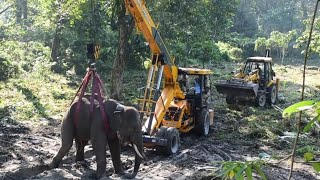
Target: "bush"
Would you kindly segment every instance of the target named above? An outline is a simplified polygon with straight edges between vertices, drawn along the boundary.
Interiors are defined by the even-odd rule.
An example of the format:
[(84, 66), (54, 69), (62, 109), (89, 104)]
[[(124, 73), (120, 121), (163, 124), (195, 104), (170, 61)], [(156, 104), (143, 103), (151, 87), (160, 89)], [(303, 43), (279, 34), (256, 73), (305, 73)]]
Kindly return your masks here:
[(197, 59), (199, 63), (208, 62), (216, 62), (227, 59), (222, 55), (222, 54), (220, 51), (218, 46), (212, 41), (205, 41), (203, 42), (195, 43), (191, 53), (191, 59)]
[(219, 42), (215, 44), (218, 46), (220, 51), (223, 55), (223, 59), (226, 60), (240, 60), (242, 57), (243, 52), (242, 49), (239, 48), (231, 45), (232, 44), (221, 42), (219, 40)]
[(13, 65), (10, 61), (0, 57), (0, 81), (4, 81), (14, 76), (18, 73), (18, 66), (14, 64)]
[(2, 58), (1, 63), (1, 71), (5, 72), (8, 76), (7, 79), (20, 71), (24, 71), (29, 72), (38, 70), (45, 66), (52, 66), (49, 64), (50, 54), (50, 48), (45, 46), (41, 43), (32, 41), (27, 42), (13, 41), (7, 41), (1, 42), (0, 40), (0, 58)]

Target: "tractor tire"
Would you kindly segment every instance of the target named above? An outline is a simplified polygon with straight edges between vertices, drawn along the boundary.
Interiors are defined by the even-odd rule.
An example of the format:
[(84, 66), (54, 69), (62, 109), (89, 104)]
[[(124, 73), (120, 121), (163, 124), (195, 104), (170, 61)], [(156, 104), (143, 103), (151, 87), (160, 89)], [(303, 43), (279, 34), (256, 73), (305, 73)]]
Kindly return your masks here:
[(226, 103), (229, 104), (234, 104), (235, 102), (235, 98), (232, 96), (226, 96)]
[[(166, 138), (166, 133), (168, 128), (166, 127), (160, 127), (158, 131), (155, 135), (155, 136), (159, 138), (164, 139)], [(156, 145), (156, 150), (157, 154), (161, 155), (164, 154), (165, 148), (164, 150), (164, 146)]]
[(171, 155), (177, 153), (179, 149), (180, 143), (180, 137), (179, 132), (176, 128), (170, 127), (169, 128), (165, 127), (161, 127), (157, 133), (156, 136), (167, 140), (167, 145), (165, 146), (156, 146), (156, 152), (161, 155), (165, 154), (167, 155)]
[(203, 136), (207, 136), (209, 133), (210, 127), (210, 123), (209, 110), (208, 112), (207, 108), (203, 108), (200, 113), (196, 119), (195, 126), (195, 130), (199, 135)]
[(266, 104), (266, 94), (258, 94), (255, 100), (255, 105), (258, 107), (264, 107)]
[(276, 103), (277, 99), (276, 85), (272, 84), (274, 85), (271, 85), (268, 89), (267, 102), (271, 105)]

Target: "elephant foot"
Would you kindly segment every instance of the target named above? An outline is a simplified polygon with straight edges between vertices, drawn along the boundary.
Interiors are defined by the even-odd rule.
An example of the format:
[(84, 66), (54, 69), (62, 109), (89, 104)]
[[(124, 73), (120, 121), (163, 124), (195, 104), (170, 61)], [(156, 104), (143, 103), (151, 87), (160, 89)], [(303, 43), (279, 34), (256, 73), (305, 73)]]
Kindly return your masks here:
[(51, 162), (51, 163), (47, 165), (48, 169), (49, 170), (54, 169), (59, 167), (59, 163), (57, 163)]
[(131, 173), (126, 173), (122, 176), (125, 178), (130, 179), (136, 178), (135, 177), (137, 173), (135, 172)]
[(104, 176), (108, 176), (104, 173), (100, 173), (96, 172), (98, 173), (94, 173), (90, 176), (95, 179), (100, 179), (104, 177)]
[(100, 179), (106, 176), (105, 174), (97, 174), (96, 172), (92, 172), (90, 173), (89, 173), (87, 177), (90, 179)]
[(81, 161), (77, 161), (75, 165), (76, 168), (85, 167), (83, 168), (88, 168), (89, 166), (89, 162), (85, 160)]
[(124, 170), (122, 168), (119, 170), (115, 170), (115, 174), (120, 175), (121, 176), (125, 174)]

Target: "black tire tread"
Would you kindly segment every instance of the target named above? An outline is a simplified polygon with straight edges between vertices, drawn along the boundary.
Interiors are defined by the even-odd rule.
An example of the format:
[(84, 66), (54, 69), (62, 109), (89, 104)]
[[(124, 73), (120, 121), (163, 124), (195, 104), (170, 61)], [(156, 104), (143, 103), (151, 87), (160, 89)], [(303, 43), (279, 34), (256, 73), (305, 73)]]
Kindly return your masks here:
[(204, 130), (205, 117), (207, 114), (207, 110), (208, 112), (207, 108), (203, 108), (199, 114), (198, 115), (196, 119), (195, 131), (200, 135), (203, 136), (205, 135)]

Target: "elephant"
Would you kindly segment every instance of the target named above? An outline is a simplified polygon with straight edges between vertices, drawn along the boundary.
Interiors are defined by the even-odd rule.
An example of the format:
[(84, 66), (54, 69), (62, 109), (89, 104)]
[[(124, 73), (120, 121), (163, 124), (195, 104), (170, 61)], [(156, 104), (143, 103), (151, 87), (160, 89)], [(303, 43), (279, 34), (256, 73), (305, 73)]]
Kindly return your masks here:
[[(90, 114), (90, 102), (88, 97), (82, 98), (76, 125), (75, 124), (75, 114), (77, 102), (73, 103), (68, 110), (63, 119), (61, 129), (61, 146), (58, 152), (48, 166), (49, 169), (57, 168), (65, 154), (69, 151), (73, 144), (73, 139), (75, 139), (76, 145), (76, 161), (84, 161), (84, 148), (90, 139), (96, 158), (97, 168), (95, 177), (100, 178), (104, 175), (106, 167), (106, 146), (108, 142), (115, 173), (120, 175), (124, 175), (125, 178), (135, 178), (141, 163), (145, 156), (143, 152), (143, 144), (141, 127), (141, 123), (138, 112), (134, 107), (122, 105), (114, 99), (103, 100), (104, 111), (110, 127), (108, 131), (105, 127), (105, 122), (99, 109), (100, 107), (95, 99), (94, 110)], [(120, 157), (121, 145), (123, 143), (130, 143), (133, 147), (135, 151), (135, 161), (133, 173), (126, 173), (123, 169)], [(109, 132), (111, 128), (112, 133)]]

